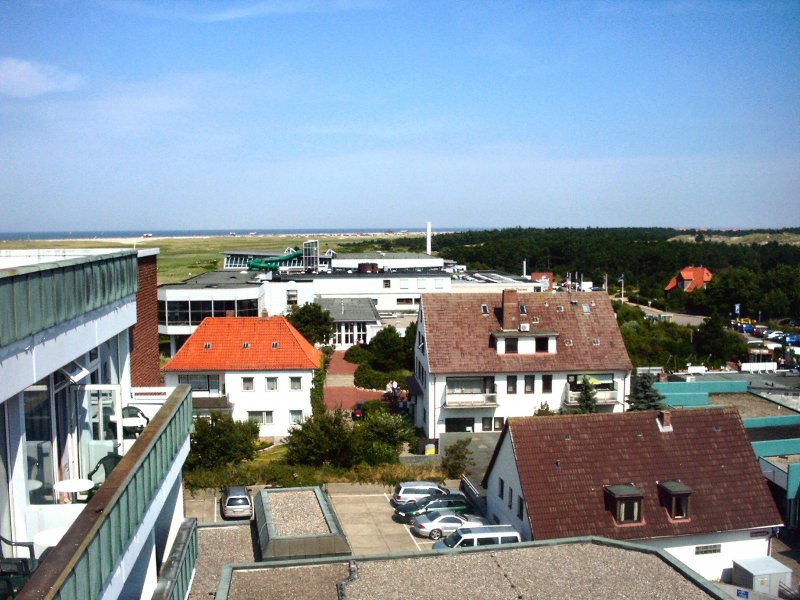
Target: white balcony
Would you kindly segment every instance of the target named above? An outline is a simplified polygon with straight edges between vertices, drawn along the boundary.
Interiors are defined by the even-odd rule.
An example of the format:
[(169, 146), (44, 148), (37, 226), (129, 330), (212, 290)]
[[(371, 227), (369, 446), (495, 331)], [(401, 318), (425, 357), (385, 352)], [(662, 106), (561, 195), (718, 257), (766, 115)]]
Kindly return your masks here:
[(494, 408), (498, 406), (497, 399), (497, 394), (493, 393), (461, 393), (445, 392), (444, 408), (456, 409), (465, 408), (469, 409), (480, 408)]

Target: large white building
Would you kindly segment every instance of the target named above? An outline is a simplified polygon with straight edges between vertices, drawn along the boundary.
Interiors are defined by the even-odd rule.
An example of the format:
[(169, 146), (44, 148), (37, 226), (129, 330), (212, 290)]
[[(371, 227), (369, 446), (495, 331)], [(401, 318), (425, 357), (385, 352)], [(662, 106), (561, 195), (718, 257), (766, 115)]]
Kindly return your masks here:
[(545, 404), (553, 411), (565, 406), (576, 406), (584, 376), (595, 386), (599, 411), (621, 412), (629, 389), (632, 366), (624, 345), (609, 298), (606, 294), (570, 292), (556, 293), (521, 292), (516, 289), (506, 289), (500, 292), (433, 294), (423, 295), (418, 320), (414, 378), (409, 390), (414, 400), (416, 425), (424, 429), (430, 438), (438, 438), (442, 432), (501, 431), (508, 417), (531, 415)]
[[(0, 252), (0, 536), (15, 543), (3, 548), (3, 554), (26, 558), (50, 550), (23, 589), (20, 597), (107, 598), (149, 598), (174, 571), (162, 568), (172, 556), (181, 573), (190, 575), (194, 567), (194, 524), (183, 520), (181, 468), (189, 449), (191, 394), (187, 385), (175, 391), (164, 388), (142, 390), (131, 387), (133, 329), (137, 321), (137, 296), (140, 291), (139, 261), (149, 261), (155, 251), (37, 250)], [(125, 418), (127, 405), (142, 405), (148, 418), (135, 417), (135, 428)], [(74, 502), (93, 485), (99, 486), (87, 504)]]
[(197, 400), (205, 398), (224, 398), (231, 407), (233, 418), (241, 421), (250, 420), (259, 424), (259, 436), (263, 438), (281, 438), (287, 435), (290, 428), (311, 415), (311, 391), (314, 371), (320, 366), (320, 352), (307, 342), (283, 316), (262, 318), (230, 317), (206, 318), (164, 369), (166, 385), (190, 384)]

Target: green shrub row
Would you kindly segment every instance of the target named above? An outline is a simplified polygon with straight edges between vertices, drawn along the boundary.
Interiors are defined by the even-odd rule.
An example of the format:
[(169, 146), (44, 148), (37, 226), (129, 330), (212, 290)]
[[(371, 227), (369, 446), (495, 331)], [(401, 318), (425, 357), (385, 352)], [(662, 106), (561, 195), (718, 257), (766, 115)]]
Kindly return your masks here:
[(364, 389), (384, 390), (387, 383), (392, 380), (397, 381), (400, 388), (405, 389), (406, 386), (405, 381), (410, 372), (405, 370), (398, 370), (387, 372), (378, 371), (374, 369), (366, 364), (361, 364), (356, 370), (354, 377), (354, 386)]

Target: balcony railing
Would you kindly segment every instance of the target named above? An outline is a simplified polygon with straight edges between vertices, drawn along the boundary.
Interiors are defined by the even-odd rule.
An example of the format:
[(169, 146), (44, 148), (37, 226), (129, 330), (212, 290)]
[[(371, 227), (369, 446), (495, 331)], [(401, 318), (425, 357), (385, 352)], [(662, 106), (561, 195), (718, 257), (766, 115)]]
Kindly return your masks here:
[[(618, 400), (618, 390), (595, 390), (596, 396), (596, 400), (598, 404), (615, 404)], [(580, 395), (580, 391), (575, 392), (569, 392), (567, 399), (567, 404), (577, 404)]]
[(100, 255), (69, 258), (56, 257), (50, 262), (0, 270), (0, 346), (4, 346), (136, 293), (138, 289), (138, 271), (136, 250), (124, 250)]
[(498, 407), (497, 395), (494, 393), (463, 393), (445, 392), (444, 408), (483, 408)]
[(178, 454), (188, 439), (192, 420), (191, 388), (187, 385), (178, 385), (132, 446), (91, 499), (57, 546), (53, 547), (17, 598), (36, 599), (93, 600), (98, 597), (117, 567), (121, 557), (139, 527), (144, 515), (164, 481)]
[(157, 586), (154, 592), (152, 600), (184, 600), (187, 596), (194, 572), (198, 549), (197, 519), (185, 519), (179, 529), (170, 554), (164, 562)]

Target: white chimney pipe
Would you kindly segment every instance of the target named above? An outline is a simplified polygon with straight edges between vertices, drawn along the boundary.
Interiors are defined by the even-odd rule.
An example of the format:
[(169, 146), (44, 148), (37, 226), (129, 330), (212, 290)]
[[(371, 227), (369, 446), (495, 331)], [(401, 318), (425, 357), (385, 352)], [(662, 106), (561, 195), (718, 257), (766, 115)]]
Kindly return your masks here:
[(427, 242), (426, 249), (428, 255), (432, 255), (432, 240), (431, 223), (429, 220), (427, 223), (427, 229), (426, 238)]

